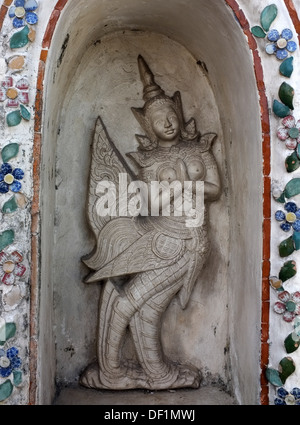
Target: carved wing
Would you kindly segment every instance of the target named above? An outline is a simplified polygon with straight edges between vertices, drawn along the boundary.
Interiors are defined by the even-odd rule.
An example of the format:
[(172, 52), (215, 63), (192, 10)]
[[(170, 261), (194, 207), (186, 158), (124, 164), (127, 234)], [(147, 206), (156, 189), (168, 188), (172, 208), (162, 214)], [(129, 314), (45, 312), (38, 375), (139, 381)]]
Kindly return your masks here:
[[(161, 268), (169, 266), (177, 262), (181, 257), (185, 248), (185, 241), (183, 240), (166, 235), (156, 230), (149, 231), (142, 235), (137, 235), (136, 230), (132, 221), (130, 221), (131, 229), (128, 233), (129, 237), (124, 241), (127, 246), (117, 255), (110, 255), (111, 260), (105, 263), (100, 269), (88, 276), (85, 282), (90, 283), (113, 277), (123, 276)], [(125, 225), (119, 219), (115, 224), (116, 234), (116, 238), (118, 238), (119, 231)], [(113, 234), (113, 240), (115, 237)], [(122, 238), (120, 242), (122, 243)]]
[(135, 176), (111, 140), (103, 123), (99, 116), (95, 126), (92, 148), (92, 154), (90, 174), (87, 213), (89, 224), (97, 242), (96, 251), (83, 259), (83, 260), (90, 268), (95, 269), (99, 266), (98, 262), (99, 250), (99, 235), (107, 223), (117, 218), (109, 215), (103, 216), (97, 212), (97, 202), (103, 194), (97, 188), (99, 182), (106, 180), (114, 184), (116, 189), (116, 210), (118, 215), (119, 183), (119, 173), (127, 173), (127, 178), (128, 184), (133, 180), (135, 180)]

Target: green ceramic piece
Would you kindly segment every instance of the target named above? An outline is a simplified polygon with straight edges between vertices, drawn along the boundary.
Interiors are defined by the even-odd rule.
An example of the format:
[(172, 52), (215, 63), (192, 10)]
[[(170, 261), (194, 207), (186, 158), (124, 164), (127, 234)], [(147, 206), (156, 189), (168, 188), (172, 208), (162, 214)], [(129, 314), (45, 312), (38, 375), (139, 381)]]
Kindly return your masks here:
[(14, 336), (16, 331), (16, 327), (15, 323), (11, 322), (12, 323), (5, 323), (0, 329), (0, 345), (4, 345), (6, 341), (13, 337)]
[(255, 26), (251, 28), (251, 31), (253, 35), (259, 38), (263, 38), (267, 35), (266, 34), (263, 29), (259, 26)]
[(289, 312), (294, 312), (296, 310), (296, 306), (295, 302), (290, 300), (291, 301), (286, 302), (286, 310)]
[(272, 385), (277, 386), (279, 387), (283, 385), (283, 383), (281, 379), (278, 371), (272, 368), (267, 368), (266, 371), (266, 377), (267, 379)]
[(289, 129), (288, 132), (289, 137), (292, 138), (296, 139), (298, 138), (300, 133), (298, 128), (294, 127), (293, 127)]
[(295, 340), (295, 336), (293, 336), (293, 332), (286, 337), (286, 338), (284, 342), (284, 345), (287, 353), (289, 354), (297, 350), (300, 344), (300, 337), (296, 337), (297, 340)]
[(300, 248), (300, 232), (293, 232), (293, 236), (292, 236), (293, 238), (295, 250), (298, 251)]
[(294, 251), (295, 250), (293, 238), (291, 235), (290, 237), (282, 241), (279, 246), (279, 253), (280, 257), (286, 257), (292, 254)]
[(260, 16), (260, 22), (262, 26), (262, 27), (265, 31), (269, 31), (271, 25), (277, 16), (278, 10), (276, 5), (275, 4), (271, 4), (263, 9)]
[(300, 178), (294, 178), (287, 183), (284, 190), (284, 194), (286, 198), (290, 198), (299, 194), (300, 194)]
[(11, 127), (19, 125), (22, 119), (22, 118), (21, 114), (19, 110), (18, 110), (8, 113), (6, 118), (8, 126)]
[(17, 204), (15, 196), (14, 196), (11, 198), (6, 202), (4, 204), (2, 208), (2, 212), (3, 214), (15, 212), (18, 208), (18, 204)]
[(282, 103), (275, 99), (273, 103), (273, 110), (274, 114), (281, 118), (283, 118), (289, 115), (290, 114), (290, 110), (288, 106)]
[(31, 116), (29, 111), (21, 104), (20, 107), (21, 116), (26, 120), (29, 121)]
[(22, 372), (20, 371), (14, 371), (13, 374), (13, 384), (16, 386), (20, 385), (22, 382)]
[(285, 163), (286, 170), (289, 174), (290, 173), (298, 169), (300, 165), (300, 159), (299, 159), (296, 151), (293, 152), (293, 153), (286, 158)]
[(279, 68), (280, 73), (284, 76), (289, 78), (292, 75), (293, 71), (293, 57), (288, 57), (290, 58), (285, 59), (281, 64)]
[(0, 385), (0, 402), (1, 402), (7, 399), (11, 394), (13, 390), (13, 386), (10, 380), (9, 379), (4, 382), (4, 383)]
[(0, 250), (1, 252), (4, 248), (12, 243), (13, 243), (14, 239), (14, 231), (12, 230), (6, 230), (0, 234)]
[(279, 90), (279, 97), (282, 102), (288, 107), (292, 110), (294, 109), (293, 103), (294, 93), (294, 89), (290, 85), (285, 82), (283, 82), (280, 87)]
[(25, 26), (22, 30), (16, 33), (11, 37), (10, 42), (10, 48), (12, 49), (21, 48), (27, 45), (29, 41), (28, 35), (30, 31), (30, 30), (28, 26)]
[(17, 155), (19, 151), (19, 144), (17, 143), (10, 143), (3, 148), (1, 152), (2, 161), (5, 163), (9, 161), (11, 159), (17, 156)]
[[(281, 268), (279, 274), (279, 279), (283, 282), (293, 277), (297, 273), (296, 262), (291, 260), (286, 262), (285, 262), (283, 266)], [(299, 233), (300, 235), (300, 232), (296, 232)]]
[(295, 368), (295, 364), (292, 358), (290, 357), (285, 357), (280, 361), (279, 368), (279, 376), (284, 385), (285, 383), (287, 378), (294, 373), (296, 366)]

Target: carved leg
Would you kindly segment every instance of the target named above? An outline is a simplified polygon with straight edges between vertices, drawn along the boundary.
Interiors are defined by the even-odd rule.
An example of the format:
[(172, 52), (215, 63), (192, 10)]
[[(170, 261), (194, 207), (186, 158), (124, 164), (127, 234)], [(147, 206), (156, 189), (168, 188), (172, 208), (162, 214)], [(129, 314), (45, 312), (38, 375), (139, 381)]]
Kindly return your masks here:
[(180, 281), (171, 287), (167, 288), (159, 294), (147, 302), (131, 319), (130, 326), (137, 353), (140, 363), (148, 377), (147, 383), (149, 389), (185, 388), (183, 387), (195, 388), (199, 387), (201, 377), (199, 371), (192, 366), (173, 364), (164, 356), (161, 345), (160, 331), (161, 317), (173, 297), (178, 291), (181, 285)]
[(138, 380), (141, 374), (136, 370), (133, 377), (129, 370), (122, 367), (120, 350), (129, 320), (135, 310), (130, 308), (130, 304), (122, 302), (122, 298), (112, 282), (108, 280), (103, 286), (99, 304), (99, 327), (98, 332), (99, 334), (97, 351), (98, 361), (88, 366), (80, 378), (80, 384), (90, 388), (105, 389), (126, 389), (128, 385), (124, 380), (129, 382), (129, 389), (132, 387), (133, 380), (138, 388), (139, 386)]
[[(179, 382), (180, 369), (176, 369), (169, 363), (165, 363), (162, 356), (158, 329), (161, 314), (184, 282), (184, 276), (188, 268), (190, 254), (186, 253), (176, 264), (167, 268), (154, 270), (134, 276), (124, 287), (124, 293), (119, 294), (110, 281), (106, 282), (101, 299), (98, 354), (99, 368), (94, 366), (85, 371), (80, 383), (89, 387), (98, 388), (120, 389), (139, 388), (146, 388), (150, 389), (189, 386), (194, 386), (195, 374), (187, 382)], [(136, 325), (132, 327), (139, 358), (141, 365), (133, 368), (123, 364), (121, 356), (121, 350), (127, 327), (135, 314)], [(138, 329), (137, 322), (142, 327), (151, 319), (155, 320), (150, 328), (147, 342), (140, 344), (138, 338), (143, 329)], [(153, 298), (162, 305), (157, 312), (154, 301), (148, 301)], [(162, 382), (162, 373), (166, 378), (161, 385), (158, 381)]]

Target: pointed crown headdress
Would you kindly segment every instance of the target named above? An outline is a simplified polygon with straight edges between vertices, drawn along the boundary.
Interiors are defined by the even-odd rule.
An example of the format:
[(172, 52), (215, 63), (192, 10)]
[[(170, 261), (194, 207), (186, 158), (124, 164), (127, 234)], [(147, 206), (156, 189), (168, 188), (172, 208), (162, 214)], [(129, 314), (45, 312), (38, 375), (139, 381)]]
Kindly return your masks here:
[(167, 104), (171, 105), (178, 117), (180, 123), (181, 135), (181, 139), (184, 141), (189, 141), (194, 140), (200, 136), (196, 128), (196, 124), (193, 118), (186, 123), (184, 121), (181, 98), (180, 92), (176, 91), (172, 97), (167, 96), (164, 91), (155, 81), (154, 76), (144, 58), (140, 54), (138, 57), (138, 65), (141, 81), (143, 85), (143, 100), (146, 102), (142, 108), (136, 108), (132, 107), (131, 109), (135, 117), (148, 136), (135, 135), (139, 143), (139, 149), (144, 150), (153, 150), (157, 145), (157, 138), (152, 128), (149, 118), (149, 112), (154, 107), (158, 107)]

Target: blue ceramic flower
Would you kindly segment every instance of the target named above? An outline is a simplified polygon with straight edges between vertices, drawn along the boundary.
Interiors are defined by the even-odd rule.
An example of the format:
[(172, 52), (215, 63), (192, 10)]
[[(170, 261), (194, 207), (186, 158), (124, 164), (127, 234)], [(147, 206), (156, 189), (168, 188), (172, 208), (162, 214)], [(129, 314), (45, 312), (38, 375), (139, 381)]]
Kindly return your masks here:
[(269, 54), (275, 54), (276, 58), (280, 60), (284, 60), (288, 57), (289, 53), (293, 53), (297, 48), (297, 44), (292, 40), (293, 36), (293, 32), (287, 28), (280, 33), (275, 29), (270, 30), (267, 35), (267, 39), (272, 43), (266, 45), (266, 52)]
[(280, 227), (283, 231), (288, 232), (292, 227), (294, 231), (299, 232), (300, 230), (300, 210), (296, 204), (297, 203), (291, 202), (287, 202), (284, 206), (286, 213), (285, 212), (281, 210), (277, 210), (275, 213), (275, 219), (280, 222), (282, 222), (280, 226)]
[(1, 349), (0, 352), (0, 376), (4, 378), (8, 377), (12, 372), (20, 367), (22, 363), (20, 358), (18, 356), (19, 350), (15, 347), (11, 347), (5, 352), (5, 351)]
[(296, 387), (292, 389), (293, 390), (289, 392), (282, 387), (281, 387), (277, 389), (277, 396), (274, 400), (274, 404), (277, 405), (300, 405), (300, 389)]
[(38, 4), (36, 0), (15, 0), (14, 5), (10, 7), (9, 12), (9, 17), (13, 19), (13, 24), (14, 28), (20, 28), (26, 25), (25, 23), (32, 25), (36, 24), (38, 21), (38, 16), (34, 11), (38, 8)]
[(19, 192), (21, 189), (22, 185), (19, 180), (22, 180), (24, 176), (24, 172), (22, 169), (18, 168), (13, 169), (11, 165), (8, 163), (3, 163), (0, 168), (0, 193), (6, 193), (10, 190), (13, 192)]

